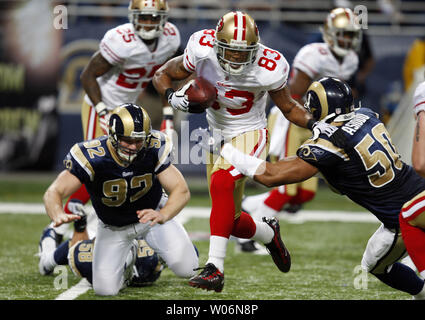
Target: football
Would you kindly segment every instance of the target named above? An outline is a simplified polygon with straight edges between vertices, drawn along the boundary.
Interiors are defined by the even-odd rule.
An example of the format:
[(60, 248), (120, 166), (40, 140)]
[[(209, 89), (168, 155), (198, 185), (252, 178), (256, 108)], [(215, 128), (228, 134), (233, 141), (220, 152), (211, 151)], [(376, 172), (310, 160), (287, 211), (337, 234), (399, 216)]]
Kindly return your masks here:
[(189, 108), (189, 112), (194, 113), (201, 113), (205, 111), (209, 107), (213, 104), (216, 99), (217, 94), (216, 89), (209, 81), (202, 77), (198, 77), (194, 79), (191, 85), (187, 90), (185, 94), (186, 94), (188, 99), (190, 103)]

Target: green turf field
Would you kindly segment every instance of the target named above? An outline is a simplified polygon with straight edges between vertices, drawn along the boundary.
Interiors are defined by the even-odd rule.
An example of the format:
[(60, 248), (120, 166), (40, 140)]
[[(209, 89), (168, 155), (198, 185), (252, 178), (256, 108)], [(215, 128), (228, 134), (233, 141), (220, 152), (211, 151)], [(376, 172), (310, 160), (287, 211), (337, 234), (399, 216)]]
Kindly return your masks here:
[[(252, 300), (377, 300), (410, 299), (409, 295), (394, 290), (382, 284), (372, 276), (363, 275), (358, 269), (367, 240), (378, 227), (377, 223), (330, 222), (307, 222), (300, 224), (294, 224), (281, 220), (281, 231), (285, 243), (291, 251), (292, 261), (292, 270), (286, 274), (279, 272), (273, 263), (270, 256), (256, 256), (238, 252), (235, 248), (235, 242), (230, 240), (225, 263), (225, 286), (221, 293), (208, 292), (188, 286), (187, 281), (174, 276), (170, 270), (165, 269), (153, 286), (142, 288), (126, 288), (118, 296), (105, 298), (95, 296), (91, 289), (76, 299), (98, 299), (195, 300)], [(49, 276), (41, 276), (38, 272), (38, 259), (35, 255), (41, 231), (49, 221), (47, 216), (39, 214), (0, 214), (0, 300), (54, 299), (80, 281), (70, 270)], [(50, 179), (36, 179), (28, 181), (17, 179), (1, 179), (0, 184), (0, 202), (19, 202), (40, 203), (43, 192), (50, 182)], [(322, 185), (314, 202), (309, 203), (306, 209), (364, 211), (350, 201), (331, 192)], [(209, 228), (208, 219), (192, 218), (184, 225), (190, 234), (208, 234)], [(191, 206), (208, 206), (209, 202), (206, 190), (201, 186), (195, 186), (192, 191)], [(208, 240), (193, 240), (200, 252), (200, 264), (203, 265), (207, 259), (208, 249)], [(251, 187), (247, 189), (247, 194), (262, 192), (267, 189)], [(58, 283), (58, 276), (65, 276), (59, 279), (66, 280)]]

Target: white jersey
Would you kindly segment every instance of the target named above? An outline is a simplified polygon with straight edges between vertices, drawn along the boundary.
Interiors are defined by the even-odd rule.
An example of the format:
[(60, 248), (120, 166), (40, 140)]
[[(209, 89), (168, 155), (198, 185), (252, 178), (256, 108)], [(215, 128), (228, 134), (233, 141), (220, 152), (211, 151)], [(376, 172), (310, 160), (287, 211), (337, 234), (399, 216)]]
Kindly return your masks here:
[(341, 63), (337, 60), (326, 43), (310, 43), (301, 48), (295, 57), (292, 67), (298, 69), (308, 75), (313, 81), (325, 76), (336, 77), (346, 81), (349, 80), (358, 68), (359, 60), (357, 54), (351, 50), (348, 53), (343, 59)]
[(416, 115), (421, 111), (425, 111), (425, 81), (423, 82), (422, 82), (416, 87), (414, 95), (413, 104), (414, 108), (414, 112)]
[[(130, 23), (121, 25), (108, 31), (100, 42), (100, 53), (113, 67), (110, 71), (97, 79), (101, 92), (102, 100), (111, 110), (122, 103), (134, 103), (139, 95), (148, 85), (157, 69), (161, 66), (175, 54), (180, 45), (180, 34), (176, 26), (168, 22), (165, 26), (163, 32), (157, 41), (156, 47), (152, 52), (147, 46), (135, 33), (134, 26)], [(93, 104), (86, 94), (86, 102), (93, 106)]]
[[(301, 48), (295, 57), (292, 65), (293, 69), (298, 69), (306, 74), (314, 81), (322, 77), (327, 76), (336, 77), (346, 81), (349, 80), (356, 71), (358, 67), (359, 60), (357, 54), (352, 50), (346, 55), (341, 63), (337, 60), (326, 43), (310, 43)], [(280, 111), (276, 105), (271, 110), (271, 112), (279, 113), (276, 120), (274, 129), (271, 133), (271, 140), (269, 154), (285, 156), (284, 144), (281, 142), (286, 140), (286, 135), (288, 134), (289, 126), (289, 122)]]
[(215, 34), (215, 29), (197, 31), (189, 39), (184, 55), (184, 65), (187, 71), (196, 72), (197, 76), (203, 77), (215, 86), (217, 91), (217, 99), (213, 106), (207, 109), (207, 120), (211, 128), (220, 129), (226, 138), (231, 138), (248, 131), (265, 128), (267, 124), (265, 112), (268, 91), (273, 91), (281, 89), (286, 86), (289, 72), (289, 65), (282, 54), (261, 44), (255, 60), (242, 75), (234, 76), (227, 73), (220, 67), (213, 45)]

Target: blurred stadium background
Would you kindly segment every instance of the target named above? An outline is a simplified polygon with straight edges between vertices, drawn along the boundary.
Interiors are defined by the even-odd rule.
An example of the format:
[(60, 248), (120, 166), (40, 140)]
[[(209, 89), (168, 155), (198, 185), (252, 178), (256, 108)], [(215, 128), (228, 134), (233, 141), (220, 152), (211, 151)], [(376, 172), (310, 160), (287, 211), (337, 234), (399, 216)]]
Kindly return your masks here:
[[(0, 172), (27, 171), (50, 171), (59, 169), (64, 156), (72, 144), (82, 139), (80, 110), (83, 93), (79, 79), (79, 75), (91, 55), (97, 50), (99, 41), (107, 30), (117, 25), (128, 21), (127, 14), (128, 0), (73, 0), (67, 1), (45, 0), (0, 0)], [(425, 45), (425, 1), (375, 1), (291, 0), (245, 1), (225, 0), (218, 1), (204, 0), (170, 0), (170, 21), (176, 24), (182, 35), (182, 50), (192, 32), (205, 28), (214, 28), (218, 18), (227, 11), (236, 8), (249, 11), (258, 23), (262, 42), (282, 52), (290, 64), (299, 49), (308, 42), (320, 40), (319, 28), (330, 9), (337, 5), (366, 6), (368, 14), (366, 34), (368, 38), (373, 59), (370, 72), (362, 89), (362, 105), (370, 107), (386, 117), (398, 109), (410, 119), (410, 107), (403, 97), (406, 92), (406, 78), (414, 76), (412, 70), (403, 71), (409, 63), (419, 66), (425, 62), (424, 51), (409, 58), (409, 50)], [(152, 86), (141, 104), (150, 111), (156, 127), (160, 126), (161, 110), (154, 90)], [(188, 175), (202, 175), (205, 169), (193, 164), (179, 167)], [(190, 127), (206, 126), (205, 115), (189, 115)], [(63, 29), (54, 28), (54, 23), (58, 23)]]
[[(42, 194), (57, 172), (62, 169), (62, 160), (72, 145), (82, 139), (80, 110), (83, 93), (79, 76), (107, 30), (128, 21), (127, 14), (128, 0), (0, 0), (0, 203), (13, 202), (41, 203)], [(290, 64), (299, 49), (306, 43), (320, 40), (319, 28), (328, 12), (335, 6), (366, 6), (368, 14), (368, 27), (365, 31), (370, 47), (369, 61), (365, 58), (365, 70), (370, 68), (364, 85), (358, 84), (361, 95), (361, 104), (379, 112), (390, 127), (393, 139), (405, 162), (410, 162), (410, 145), (413, 133), (411, 103), (412, 90), (424, 76), (425, 62), (425, 1), (381, 0), (372, 1), (294, 0), (219, 0), (169, 0), (171, 21), (179, 28), (182, 40), (181, 51), (193, 32), (205, 28), (214, 28), (218, 18), (228, 11), (234, 9), (246, 10), (257, 20), (262, 43), (282, 52)], [(323, 224), (311, 223), (302, 228), (296, 224), (288, 227), (296, 236), (289, 239), (289, 246), (293, 247), (302, 266), (303, 276), (310, 277), (313, 267), (317, 288), (303, 282), (291, 284), (286, 295), (272, 295), (269, 290), (277, 275), (265, 279), (261, 260), (253, 273), (262, 275), (258, 281), (250, 273), (246, 275), (257, 287), (262, 280), (263, 288), (245, 288), (235, 292), (229, 285), (227, 295), (214, 295), (213, 299), (233, 299), (236, 295), (240, 299), (329, 299), (398, 298), (398, 293), (376, 282), (366, 296), (362, 291), (344, 293), (352, 280), (352, 268), (359, 263), (367, 239), (376, 228), (376, 223), (350, 225), (349, 229), (335, 221), (322, 230)], [(19, 251), (2, 250), (0, 261), (0, 284), (2, 288), (0, 299), (16, 299), (53, 298), (58, 294), (51, 290), (51, 280), (40, 280), (37, 271), (37, 262), (33, 256), (42, 228), (48, 221), (47, 216), (1, 215), (0, 241), (3, 249), (19, 244)], [(175, 163), (188, 179), (193, 196), (190, 205), (195, 206), (209, 206), (203, 166), (193, 163), (185, 164)], [(362, 211), (346, 199), (333, 194), (323, 185), (315, 200), (305, 209)], [(146, 95), (140, 98), (141, 104), (150, 112), (155, 129), (159, 128), (162, 116), (161, 106), (154, 89), (151, 85)], [(190, 128), (206, 127), (205, 115), (189, 115)], [(10, 267), (10, 261), (14, 261), (17, 268), (27, 268), (30, 273), (23, 279), (18, 277)], [(164, 285), (165, 295), (161, 296), (149, 291), (154, 299), (173, 299), (175, 290)], [(205, 219), (202, 223), (196, 222), (188, 227), (193, 233), (200, 229), (208, 233), (208, 225)], [(229, 269), (227, 280), (237, 288), (237, 271)], [(345, 265), (326, 266), (336, 255), (345, 259)], [(248, 193), (257, 193), (265, 189), (251, 182), (248, 186)], [(208, 299), (208, 295), (190, 293), (182, 298)], [(335, 278), (330, 274), (344, 267), (349, 274)], [(197, 243), (203, 255), (207, 255), (207, 242)], [(338, 288), (327, 296), (322, 289), (324, 284), (329, 288)], [(194, 143), (181, 138), (180, 149)], [(250, 257), (244, 257), (238, 265), (251, 264)], [(295, 281), (298, 275), (296, 269), (287, 282)], [(173, 277), (165, 275), (165, 279), (178, 286)], [(328, 250), (328, 255), (318, 256), (319, 250)], [(130, 292), (129, 299), (138, 294)], [(26, 252), (24, 261), (19, 255)], [(389, 292), (382, 295), (381, 288)], [(349, 247), (340, 247), (349, 242)]]

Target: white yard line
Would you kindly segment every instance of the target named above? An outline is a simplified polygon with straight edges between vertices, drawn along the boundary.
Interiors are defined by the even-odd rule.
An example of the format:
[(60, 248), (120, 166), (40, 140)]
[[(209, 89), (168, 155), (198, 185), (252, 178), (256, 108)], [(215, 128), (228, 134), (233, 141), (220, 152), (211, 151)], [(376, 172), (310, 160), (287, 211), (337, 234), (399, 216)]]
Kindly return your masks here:
[[(333, 211), (332, 211), (301, 210), (296, 214), (288, 214), (282, 212), (278, 214), (278, 218), (289, 222), (290, 223), (302, 223), (306, 221), (329, 221), (352, 222), (367, 222), (369, 223), (378, 222), (375, 216), (370, 213), (366, 212)], [(0, 214), (45, 214), (45, 209), (43, 204), (37, 203), (0, 203)], [(210, 213), (210, 208), (206, 207), (186, 207), (176, 218), (184, 224), (191, 218), (208, 218)]]
[(86, 292), (90, 289), (91, 289), (91, 284), (84, 278), (74, 286), (60, 294), (59, 296), (54, 299), (57, 300), (73, 300), (75, 299)]
[[(295, 214), (279, 213), (278, 218), (289, 223), (303, 223), (309, 221), (327, 221), (350, 222), (377, 223), (379, 222), (373, 214), (366, 212), (355, 212), (333, 211), (319, 211), (301, 210)], [(45, 214), (44, 205), (37, 203), (33, 204), (11, 203), (0, 203), (0, 214)], [(210, 213), (210, 208), (206, 207), (187, 207), (175, 218), (184, 224), (192, 218), (208, 218)], [(82, 279), (79, 283), (59, 295), (55, 300), (72, 300), (88, 291), (91, 287), (90, 283), (85, 279)]]

